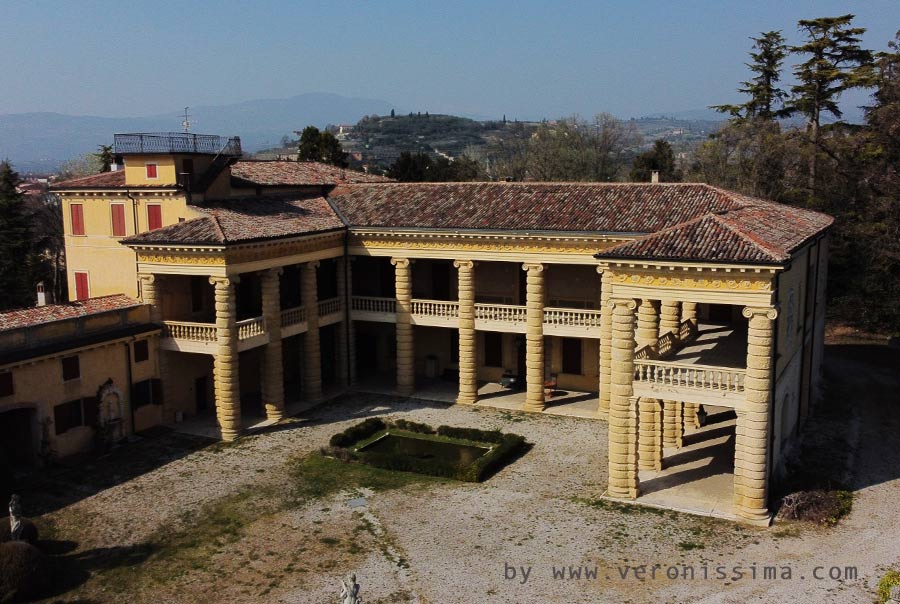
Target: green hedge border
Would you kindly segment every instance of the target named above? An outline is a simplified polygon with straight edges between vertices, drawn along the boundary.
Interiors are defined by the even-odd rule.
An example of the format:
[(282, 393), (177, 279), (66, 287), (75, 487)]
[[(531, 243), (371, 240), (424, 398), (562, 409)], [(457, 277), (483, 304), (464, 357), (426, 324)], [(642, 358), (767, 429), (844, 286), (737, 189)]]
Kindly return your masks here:
[[(411, 472), (470, 482), (482, 482), (527, 449), (525, 438), (516, 434), (467, 428), (459, 428), (443, 425), (435, 429), (427, 425), (401, 419), (390, 421), (375, 416), (332, 436), (329, 442), (330, 448), (322, 452), (345, 461), (354, 461), (389, 470)], [(367, 452), (358, 450), (359, 446), (375, 439), (381, 433), (403, 434), (413, 437), (424, 435), (429, 440), (479, 446), (489, 446), (490, 450), (470, 464), (464, 466), (439, 460), (424, 460), (384, 453)]]

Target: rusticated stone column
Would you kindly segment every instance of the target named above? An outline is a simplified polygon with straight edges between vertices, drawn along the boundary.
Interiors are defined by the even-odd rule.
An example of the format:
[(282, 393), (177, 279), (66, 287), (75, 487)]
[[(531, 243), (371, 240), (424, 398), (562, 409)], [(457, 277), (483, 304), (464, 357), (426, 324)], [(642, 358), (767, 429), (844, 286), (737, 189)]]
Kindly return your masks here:
[(214, 380), (217, 416), (222, 439), (226, 441), (234, 441), (241, 433), (241, 414), (239, 372), (239, 358), (237, 344), (235, 284), (239, 281), (237, 277), (211, 277), (210, 282), (214, 287), (216, 319), (216, 351), (214, 359)]
[(697, 318), (697, 302), (688, 302), (686, 301), (681, 303), (681, 321), (690, 320), (694, 321), (696, 324)]
[(412, 294), (411, 260), (407, 258), (392, 258), (391, 262), (395, 267), (396, 313), (397, 387), (398, 393), (403, 396), (411, 396), (415, 388), (414, 365), (414, 351), (413, 328), (411, 320)]
[(668, 400), (663, 400), (664, 419), (663, 442), (664, 447), (675, 448), (681, 448), (683, 445), (683, 406), (681, 402)]
[(457, 403), (464, 404), (474, 404), (477, 400), (475, 325), (474, 307), (475, 301), (474, 263), (470, 260), (455, 260), (454, 265), (458, 270), (458, 292), (459, 315), (458, 319), (459, 361), (459, 390)]
[(349, 361), (348, 357), (349, 349), (349, 300), (347, 294), (347, 284), (345, 280), (345, 265), (349, 263), (345, 257), (336, 258), (336, 266), (337, 296), (342, 306), (342, 311), (343, 321), (337, 327), (337, 377), (339, 385), (343, 386), (347, 386), (349, 382)]
[(613, 497), (635, 499), (639, 494), (638, 462), (637, 405), (633, 393), (635, 337), (635, 301), (631, 299), (611, 299), (609, 303), (612, 307), (611, 388), (611, 395), (608, 432), (609, 436), (609, 479), (608, 494)]
[(765, 521), (769, 519), (768, 504), (768, 445), (772, 406), (774, 325), (777, 314), (776, 309), (769, 307), (755, 308), (747, 307), (743, 309), (743, 316), (749, 319), (746, 377), (744, 381), (745, 409), (737, 412), (735, 451), (734, 492), (735, 513), (750, 520)]
[(154, 323), (162, 323), (163, 319), (161, 301), (159, 294), (158, 287), (160, 278), (153, 274), (141, 273), (138, 277), (140, 284), (142, 301), (150, 306), (150, 321)]
[(679, 335), (680, 327), (680, 304), (676, 301), (662, 301), (660, 311), (659, 336), (661, 337), (668, 333), (673, 333), (677, 339)]
[(522, 268), (527, 272), (526, 281), (526, 400), (523, 406), (523, 411), (542, 412), (545, 407), (544, 385), (545, 381), (543, 326), (544, 284), (543, 265), (538, 263), (525, 263)]
[[(662, 405), (658, 399), (646, 398), (641, 398), (639, 402), (640, 421), (639, 426), (639, 465), (640, 469), (657, 470), (662, 469)], [(649, 346), (653, 357), (658, 351), (659, 321), (659, 301), (643, 299), (638, 310), (636, 337), (638, 349)]]
[(265, 347), (263, 360), (264, 370), (262, 384), (262, 396), (267, 418), (276, 421), (283, 418), (285, 405), (283, 375), (281, 325), (280, 290), (280, 276), (283, 272), (280, 267), (264, 271), (261, 276), (262, 312), (270, 342)]
[(307, 324), (304, 346), (303, 387), (305, 398), (309, 401), (319, 401), (322, 396), (321, 371), (321, 362), (317, 284), (317, 269), (319, 262), (315, 261), (301, 265), (301, 293), (303, 304), (306, 310)]
[[(698, 414), (699, 404), (695, 403), (684, 403), (683, 408), (684, 428), (700, 428)], [(691, 320), (696, 327), (697, 323), (697, 302), (685, 302), (681, 303), (681, 321)]]
[(612, 274), (608, 269), (604, 270), (600, 266), (596, 269), (601, 273), (601, 294), (600, 298), (601, 306), (600, 340), (599, 345), (599, 413), (604, 417), (608, 416), (610, 404), (610, 377), (611, 355), (612, 319), (612, 308), (609, 304), (612, 287)]

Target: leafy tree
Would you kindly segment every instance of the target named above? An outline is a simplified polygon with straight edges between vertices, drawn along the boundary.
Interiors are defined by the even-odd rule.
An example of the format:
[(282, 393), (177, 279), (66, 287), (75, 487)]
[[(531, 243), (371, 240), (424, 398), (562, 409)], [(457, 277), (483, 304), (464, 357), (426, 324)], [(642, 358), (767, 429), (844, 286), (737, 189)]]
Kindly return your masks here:
[(24, 197), (17, 189), (20, 179), (8, 161), (2, 161), (0, 165), (0, 311), (29, 305), (34, 302), (34, 290), (32, 278), (32, 270), (33, 256), (28, 213), (24, 201)]
[(716, 105), (711, 108), (723, 113), (728, 113), (735, 117), (745, 119), (772, 119), (780, 114), (778, 106), (787, 95), (777, 84), (780, 79), (781, 68), (787, 53), (785, 40), (780, 31), (762, 32), (758, 38), (751, 37), (756, 52), (750, 51), (752, 62), (745, 65), (755, 74), (749, 81), (742, 82), (742, 87), (737, 90), (750, 97), (747, 102), (739, 105)]
[(789, 115), (800, 113), (807, 118), (807, 130), (811, 147), (809, 159), (808, 186), (811, 194), (815, 193), (821, 121), (823, 114), (830, 114), (839, 120), (843, 116), (837, 102), (842, 93), (849, 89), (869, 86), (872, 82), (872, 52), (860, 47), (860, 36), (865, 32), (865, 28), (851, 27), (854, 14), (798, 21), (799, 29), (806, 34), (806, 40), (802, 45), (790, 47), (791, 52), (809, 56), (806, 61), (795, 66), (794, 74), (799, 83), (791, 87), (792, 95), (785, 108), (785, 113)]
[(61, 180), (65, 180), (87, 176), (100, 173), (103, 166), (97, 154), (93, 153), (88, 153), (67, 161), (62, 164), (59, 169), (57, 175)]
[(652, 149), (635, 157), (630, 174), (631, 180), (637, 182), (650, 182), (652, 171), (658, 171), (660, 182), (678, 182), (682, 180), (682, 172), (676, 168), (674, 153), (670, 144), (663, 140), (656, 140)]
[(330, 164), (344, 168), (348, 166), (347, 155), (343, 150), (339, 140), (329, 131), (322, 132), (314, 126), (307, 126), (301, 133), (298, 149), (298, 161), (316, 161)]
[(115, 160), (112, 146), (108, 145), (100, 145), (98, 148), (98, 153), (95, 154), (100, 164), (100, 172), (110, 172), (113, 164)]
[(451, 160), (441, 155), (434, 159), (425, 153), (418, 153), (402, 152), (398, 158), (390, 167), (387, 172), (387, 176), (402, 182), (456, 182), (473, 181), (481, 179), (482, 173), (477, 162), (470, 158), (463, 156)]

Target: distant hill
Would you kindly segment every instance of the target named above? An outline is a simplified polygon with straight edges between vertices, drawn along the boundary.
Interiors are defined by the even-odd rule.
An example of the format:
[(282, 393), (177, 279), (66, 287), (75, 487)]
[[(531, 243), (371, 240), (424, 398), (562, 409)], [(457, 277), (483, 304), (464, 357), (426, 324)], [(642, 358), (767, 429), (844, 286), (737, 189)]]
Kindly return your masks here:
[[(181, 129), (181, 112), (174, 111), (167, 114), (140, 117), (118, 118), (95, 116), (74, 116), (55, 113), (28, 113), (0, 115), (0, 158), (9, 158), (20, 172), (54, 169), (63, 161), (97, 149), (98, 144), (111, 144), (113, 134), (118, 132), (177, 131)], [(328, 124), (354, 123), (367, 114), (387, 114), (393, 106), (385, 100), (346, 97), (328, 93), (309, 93), (285, 99), (262, 99), (227, 105), (190, 107), (195, 132), (240, 136), (245, 150), (253, 152), (263, 147), (275, 145), (285, 135), (311, 124), (323, 127)]]

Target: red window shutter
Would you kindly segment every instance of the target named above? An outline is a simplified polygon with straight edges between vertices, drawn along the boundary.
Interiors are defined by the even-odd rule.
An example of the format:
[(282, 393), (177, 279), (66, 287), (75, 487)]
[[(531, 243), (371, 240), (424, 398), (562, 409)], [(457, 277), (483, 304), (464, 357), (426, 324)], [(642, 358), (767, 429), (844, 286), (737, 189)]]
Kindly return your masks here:
[(146, 177), (149, 179), (153, 179), (157, 178), (157, 164), (146, 164)]
[(147, 205), (148, 221), (148, 227), (150, 231), (162, 228), (162, 224), (161, 205), (157, 204)]
[(85, 235), (84, 227), (83, 208), (82, 204), (73, 204), (70, 206), (72, 229), (72, 235)]
[(111, 204), (112, 222), (112, 226), (113, 236), (122, 237), (126, 235), (125, 222), (125, 210), (124, 205), (120, 204)]
[(88, 275), (86, 272), (75, 272), (76, 300), (85, 300), (89, 298)]

